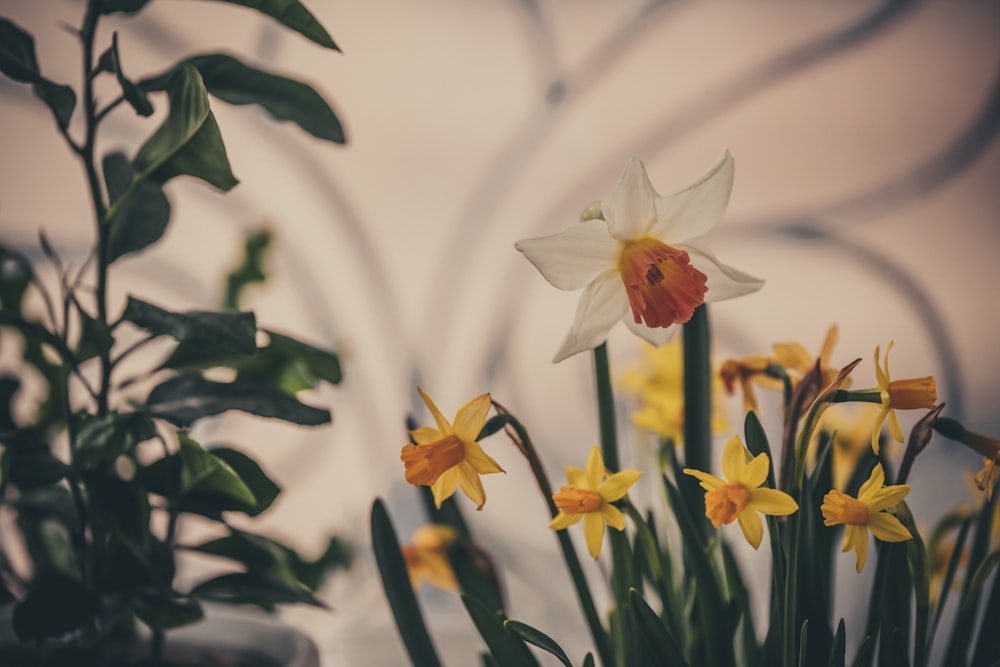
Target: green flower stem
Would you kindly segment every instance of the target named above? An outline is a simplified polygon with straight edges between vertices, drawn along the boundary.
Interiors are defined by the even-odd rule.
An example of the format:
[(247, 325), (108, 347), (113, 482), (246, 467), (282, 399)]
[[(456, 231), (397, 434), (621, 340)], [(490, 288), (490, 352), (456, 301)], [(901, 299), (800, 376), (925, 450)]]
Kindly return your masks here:
[[(711, 377), (710, 354), (710, 328), (706, 306), (703, 304), (697, 308), (689, 321), (683, 325), (683, 377), (684, 399), (684, 467), (705, 471), (711, 470)], [(676, 481), (688, 509), (702, 506), (704, 493), (696, 479), (687, 475)], [(708, 534), (709, 522), (700, 512), (693, 512), (692, 520), (703, 536)]]
[[(592, 635), (601, 663), (607, 667), (613, 664), (613, 657), (608, 635), (601, 622), (584, 574), (568, 532), (564, 529), (555, 531), (566, 564), (578, 596), (580, 605)], [(555, 517), (559, 511), (553, 500), (552, 488), (541, 462), (526, 430), (520, 422), (507, 412), (505, 408), (494, 402), (494, 406), (498, 412), (507, 416), (509, 420), (507, 426), (515, 432), (510, 434), (515, 444), (528, 461), (530, 469), (545, 500), (551, 517)]]
[(617, 444), (616, 422), (613, 393), (611, 384), (609, 363), (606, 344), (602, 344), (594, 349), (594, 358), (600, 434), (601, 449), (605, 467), (613, 472), (620, 472)]
[(849, 402), (864, 402), (878, 404), (882, 403), (881, 389), (873, 388), (875, 389), (855, 390), (837, 390), (830, 398), (830, 402), (834, 403)]

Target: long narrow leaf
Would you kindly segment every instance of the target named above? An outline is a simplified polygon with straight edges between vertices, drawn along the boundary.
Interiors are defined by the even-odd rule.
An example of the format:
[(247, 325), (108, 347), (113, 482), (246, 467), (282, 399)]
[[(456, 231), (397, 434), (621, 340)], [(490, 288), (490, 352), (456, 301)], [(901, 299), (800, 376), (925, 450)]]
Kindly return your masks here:
[(648, 648), (648, 655), (652, 657), (655, 665), (662, 665), (666, 667), (688, 667), (681, 647), (667, 629), (656, 613), (636, 590), (632, 589), (630, 593), (630, 603), (636, 619), (640, 637)]

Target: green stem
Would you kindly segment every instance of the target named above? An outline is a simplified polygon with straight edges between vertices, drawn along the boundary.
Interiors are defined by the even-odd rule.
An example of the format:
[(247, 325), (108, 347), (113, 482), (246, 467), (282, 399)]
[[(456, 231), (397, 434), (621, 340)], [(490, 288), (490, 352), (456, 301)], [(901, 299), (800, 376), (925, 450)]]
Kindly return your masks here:
[(849, 402), (864, 402), (876, 404), (881, 404), (883, 400), (881, 390), (877, 388), (872, 389), (858, 390), (837, 390), (830, 398), (830, 402), (834, 403)]
[[(711, 470), (711, 402), (710, 329), (706, 305), (702, 304), (697, 308), (689, 321), (683, 325), (683, 377), (684, 399), (684, 437), (685, 467), (705, 471)], [(683, 475), (677, 482), (688, 509), (702, 506), (704, 492), (695, 478)], [(703, 536), (708, 535), (709, 523), (703, 514), (694, 511), (692, 518)]]
[(620, 472), (617, 444), (616, 422), (613, 393), (611, 384), (609, 363), (606, 344), (602, 344), (594, 349), (594, 357), (599, 423), (601, 448), (605, 467), (614, 472)]

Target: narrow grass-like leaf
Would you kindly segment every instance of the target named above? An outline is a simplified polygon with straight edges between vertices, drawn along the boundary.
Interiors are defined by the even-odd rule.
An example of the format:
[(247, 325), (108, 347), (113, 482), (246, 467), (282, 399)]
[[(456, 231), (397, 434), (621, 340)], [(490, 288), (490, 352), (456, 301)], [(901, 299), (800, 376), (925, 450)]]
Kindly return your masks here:
[(405, 561), (400, 550), (399, 543), (389, 515), (381, 499), (376, 499), (372, 505), (371, 520), (372, 546), (385, 593), (399, 632), (412, 664), (416, 667), (440, 667), (440, 663), (413, 591)]
[(838, 625), (831, 647), (828, 663), (828, 667), (845, 667), (846, 653), (846, 636), (844, 619), (841, 618)]
[(538, 667), (537, 661), (521, 638), (505, 630), (504, 624), (507, 620), (502, 612), (491, 610), (487, 605), (468, 595), (462, 594), (461, 599), (478, 631), (489, 649), (491, 655), (497, 663), (504, 666), (517, 666)]
[(567, 667), (572, 667), (572, 664), (562, 648), (550, 637), (541, 631), (526, 624), (516, 621), (508, 619), (503, 624), (504, 629), (526, 642), (538, 647), (555, 656)]
[(688, 667), (681, 647), (667, 629), (656, 613), (635, 589), (629, 591), (631, 607), (637, 622), (640, 636), (648, 649), (648, 653), (654, 661), (654, 665), (662, 665), (666, 667)]

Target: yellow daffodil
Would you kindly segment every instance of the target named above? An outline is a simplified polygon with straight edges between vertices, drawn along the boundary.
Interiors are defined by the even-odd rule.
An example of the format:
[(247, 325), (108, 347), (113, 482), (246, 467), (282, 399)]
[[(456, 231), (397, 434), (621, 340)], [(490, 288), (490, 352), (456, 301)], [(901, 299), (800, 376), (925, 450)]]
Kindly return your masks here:
[(612, 503), (622, 498), (641, 475), (641, 471), (631, 470), (611, 474), (605, 479), (606, 472), (600, 449), (594, 445), (588, 458), (585, 471), (573, 466), (567, 466), (566, 471), (568, 485), (561, 487), (560, 491), (553, 495), (553, 500), (560, 513), (550, 521), (549, 527), (554, 530), (562, 530), (580, 521), (584, 520), (584, 531), (589, 553), (596, 560), (599, 556), (603, 541), (605, 523), (620, 532), (625, 526), (623, 514)]
[(884, 360), (884, 370), (879, 364), (879, 347), (875, 347), (875, 373), (882, 400), (882, 407), (879, 413), (873, 430), (871, 443), (875, 453), (879, 453), (879, 445), (878, 441), (882, 424), (887, 423), (890, 434), (899, 443), (904, 443), (904, 435), (894, 410), (933, 409), (937, 400), (935, 379), (931, 376), (895, 381), (890, 379), (888, 364), (889, 353), (893, 345), (891, 340), (887, 347)]
[(720, 367), (719, 374), (728, 395), (733, 396), (738, 382), (744, 401), (744, 411), (758, 410), (758, 405), (754, 385), (774, 390), (782, 390), (782, 381), (778, 378), (772, 377), (767, 372), (768, 368), (778, 361), (771, 357), (757, 355), (735, 360), (725, 360)]
[(687, 322), (699, 304), (736, 297), (761, 289), (762, 281), (719, 262), (711, 252), (682, 242), (707, 232), (719, 221), (729, 201), (735, 162), (725, 151), (715, 165), (702, 177), (673, 196), (661, 197), (652, 186), (642, 163), (636, 156), (629, 161), (618, 184), (608, 197), (584, 211), (583, 221), (553, 236), (518, 241), (515, 245), (551, 285), (567, 291), (583, 290), (572, 327), (555, 356), (554, 363), (603, 343), (614, 325), (622, 319), (632, 332), (657, 346), (669, 340), (677, 324)]
[(975, 476), (975, 482), (978, 488), (986, 493), (986, 497), (988, 500), (992, 498), (992, 493), (997, 481), (999, 471), (997, 464), (1000, 453), (993, 458), (982, 457), (984, 466)]
[(501, 467), (483, 451), (476, 439), (485, 423), (491, 403), (490, 394), (484, 394), (473, 399), (459, 409), (453, 422), (449, 423), (423, 389), (417, 389), (435, 420), (436, 427), (421, 427), (410, 432), (417, 445), (409, 444), (402, 448), (401, 459), (405, 464), (405, 479), (415, 486), (430, 486), (437, 507), (455, 492), (458, 485), (480, 510), (485, 502), (485, 493), (479, 475), (500, 472), (504, 472)]
[(789, 495), (781, 491), (762, 487), (767, 478), (770, 464), (768, 455), (762, 453), (752, 458), (738, 437), (734, 436), (727, 442), (722, 455), (722, 470), (725, 480), (706, 472), (685, 468), (682, 472), (697, 478), (705, 491), (706, 515), (715, 527), (729, 524), (737, 520), (748, 543), (755, 549), (759, 548), (763, 534), (763, 526), (758, 512), (768, 515), (783, 516), (796, 512), (799, 506)]
[(450, 552), (457, 538), (456, 530), (449, 526), (433, 524), (419, 527), (412, 533), (410, 543), (400, 546), (407, 566), (412, 586), (417, 590), (426, 582), (444, 590), (457, 591), (459, 586), (450, 561)]
[[(644, 345), (642, 364), (625, 372), (620, 379), (624, 390), (638, 397), (641, 405), (631, 414), (632, 422), (638, 427), (680, 445), (683, 441), (684, 410), (682, 348), (679, 339), (660, 347)], [(719, 404), (721, 382), (718, 376), (713, 373), (712, 395), (713, 403), (711, 431), (716, 434), (723, 433), (731, 428), (721, 415), (722, 410)]]
[(885, 511), (895, 506), (910, 492), (909, 485), (884, 486), (885, 477), (881, 464), (877, 464), (866, 482), (862, 485), (856, 498), (835, 490), (829, 491), (824, 497), (821, 509), (825, 526), (846, 525), (842, 551), (856, 550), (856, 571), (861, 573), (866, 560), (868, 545), (868, 530), (872, 532), (876, 538), (885, 542), (898, 542), (912, 539), (911, 533), (896, 517)]

